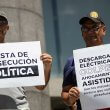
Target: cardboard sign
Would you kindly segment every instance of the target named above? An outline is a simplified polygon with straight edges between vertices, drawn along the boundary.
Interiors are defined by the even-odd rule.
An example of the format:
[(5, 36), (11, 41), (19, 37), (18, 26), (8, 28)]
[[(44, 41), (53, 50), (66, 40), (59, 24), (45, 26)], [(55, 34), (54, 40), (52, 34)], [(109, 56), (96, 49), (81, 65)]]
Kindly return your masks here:
[(43, 85), (45, 84), (44, 77), (44, 70), (42, 62), (40, 59), (41, 51), (40, 41), (35, 41), (31, 42), (24, 42), (10, 43), (6, 43), (0, 44), (0, 88), (14, 87), (27, 86)]
[(74, 50), (73, 51), (74, 58), (75, 64), (75, 69), (76, 73), (77, 81), (78, 86), (81, 92), (80, 97), (81, 102), (82, 110), (93, 110), (105, 108), (109, 108), (110, 106), (110, 101), (109, 103), (110, 97), (110, 44), (106, 44), (108, 45), (104, 45), (92, 47), (82, 49)]

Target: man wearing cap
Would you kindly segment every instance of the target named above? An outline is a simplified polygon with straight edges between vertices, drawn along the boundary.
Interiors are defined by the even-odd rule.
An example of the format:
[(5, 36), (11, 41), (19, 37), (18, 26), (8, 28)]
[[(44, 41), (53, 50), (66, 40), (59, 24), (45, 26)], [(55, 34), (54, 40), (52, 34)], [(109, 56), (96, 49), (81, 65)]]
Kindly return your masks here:
[[(105, 36), (106, 32), (106, 28), (104, 23), (100, 17), (99, 17), (97, 12), (91, 12), (89, 15), (80, 19), (79, 23), (81, 26), (81, 28), (82, 36), (85, 42), (86, 46), (86, 47), (90, 47), (99, 45), (103, 45), (103, 37)], [(67, 62), (64, 68), (64, 72), (63, 87), (62, 91), (61, 96), (65, 103), (73, 109), (71, 110), (82, 110), (81, 107), (79, 98), (80, 96), (80, 92), (77, 86), (76, 76), (74, 64), (74, 60), (73, 57), (69, 57), (71, 58), (68, 58)], [(110, 109), (102, 109), (105, 110), (110, 110)]]
[[(23, 87), (18, 87), (14, 88), (10, 88), (0, 89), (0, 109), (4, 109), (2, 110), (8, 109), (12, 110), (12, 109), (16, 110), (14, 109), (21, 110), (30, 110), (28, 102), (26, 99), (26, 97), (25, 92)], [(52, 59), (51, 55), (50, 55), (46, 53), (45, 53), (41, 55), (41, 59), (43, 62), (44, 66), (45, 82), (45, 86), (36, 86), (37, 89), (42, 90), (45, 88), (48, 83), (50, 77), (50, 73), (51, 69)], [(5, 36), (7, 32), (9, 29), (8, 21), (6, 16), (5, 15), (3, 11), (1, 14), (0, 12), (0, 43), (4, 43)]]

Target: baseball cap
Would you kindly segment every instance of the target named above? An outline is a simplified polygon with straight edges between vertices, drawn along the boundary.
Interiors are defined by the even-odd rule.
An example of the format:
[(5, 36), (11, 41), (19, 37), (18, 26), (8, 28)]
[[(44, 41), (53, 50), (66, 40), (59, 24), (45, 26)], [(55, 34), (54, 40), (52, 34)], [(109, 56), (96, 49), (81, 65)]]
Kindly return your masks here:
[(0, 12), (0, 25), (8, 24), (8, 22), (7, 17), (5, 12), (1, 11)]
[(79, 20), (79, 24), (81, 25), (85, 23), (85, 21), (90, 20), (91, 20), (95, 23), (100, 23), (104, 24), (103, 20), (102, 19), (99, 15), (98, 12), (94, 11), (91, 11), (87, 16), (83, 17)]

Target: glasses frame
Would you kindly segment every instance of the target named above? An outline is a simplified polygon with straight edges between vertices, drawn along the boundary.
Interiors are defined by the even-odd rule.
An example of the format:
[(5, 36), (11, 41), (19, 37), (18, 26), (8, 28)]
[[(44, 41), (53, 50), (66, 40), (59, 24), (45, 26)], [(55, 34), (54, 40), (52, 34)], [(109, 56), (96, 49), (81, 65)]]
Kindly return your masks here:
[(94, 26), (91, 28), (89, 28), (82, 26), (81, 29), (82, 32), (91, 32), (89, 31), (94, 32), (95, 32), (99, 30), (102, 26)]

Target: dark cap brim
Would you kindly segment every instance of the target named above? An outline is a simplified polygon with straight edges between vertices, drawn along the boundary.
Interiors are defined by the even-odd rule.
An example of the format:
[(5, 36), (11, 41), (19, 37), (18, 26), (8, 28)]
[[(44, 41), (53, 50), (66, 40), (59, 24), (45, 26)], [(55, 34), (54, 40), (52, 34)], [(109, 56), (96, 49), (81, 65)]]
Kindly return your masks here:
[(7, 20), (7, 17), (0, 15), (0, 17), (1, 17)]
[(101, 21), (99, 19), (87, 17), (84, 17), (80, 19), (79, 23), (80, 25), (84, 24), (87, 20), (90, 20), (94, 22), (95, 23), (100, 23)]
[(1, 15), (0, 16), (0, 25), (8, 24), (8, 21), (6, 17)]

